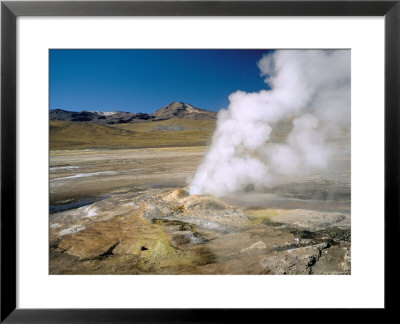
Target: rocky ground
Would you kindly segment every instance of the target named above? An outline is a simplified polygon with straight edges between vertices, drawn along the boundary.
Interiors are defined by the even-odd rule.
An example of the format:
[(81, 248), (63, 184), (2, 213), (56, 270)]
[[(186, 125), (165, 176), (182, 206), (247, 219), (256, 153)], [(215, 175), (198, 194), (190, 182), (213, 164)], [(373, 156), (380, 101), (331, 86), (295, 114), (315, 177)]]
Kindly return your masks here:
[(281, 188), (278, 192), (252, 193), (219, 199), (214, 197), (199, 195), (190, 196), (185, 189), (186, 179), (193, 174), (204, 153), (204, 148), (182, 148), (105, 151), (53, 151), (50, 160), (50, 198), (51, 206), (49, 239), (50, 245), (50, 274), (351, 274), (350, 188), (349, 183), (333, 181), (317, 178), (296, 181)]

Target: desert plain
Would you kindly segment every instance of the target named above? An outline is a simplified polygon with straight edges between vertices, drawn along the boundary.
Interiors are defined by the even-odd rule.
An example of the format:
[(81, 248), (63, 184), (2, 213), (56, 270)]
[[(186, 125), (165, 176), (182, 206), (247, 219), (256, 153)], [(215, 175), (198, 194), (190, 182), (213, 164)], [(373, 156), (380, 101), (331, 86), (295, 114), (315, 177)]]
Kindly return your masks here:
[[(215, 125), (215, 120), (201, 120), (169, 119), (171, 120), (111, 125), (95, 125), (83, 122), (50, 121), (50, 177), (49, 256), (50, 274), (299, 274), (351, 274), (351, 226), (350, 152), (335, 157), (334, 163), (341, 165), (338, 172), (322, 176), (316, 174), (306, 178), (288, 179), (287, 183), (262, 192), (248, 191), (225, 197), (215, 197), (211, 195), (189, 195), (188, 186), (207, 151)], [(336, 141), (349, 141), (349, 138), (340, 138)]]

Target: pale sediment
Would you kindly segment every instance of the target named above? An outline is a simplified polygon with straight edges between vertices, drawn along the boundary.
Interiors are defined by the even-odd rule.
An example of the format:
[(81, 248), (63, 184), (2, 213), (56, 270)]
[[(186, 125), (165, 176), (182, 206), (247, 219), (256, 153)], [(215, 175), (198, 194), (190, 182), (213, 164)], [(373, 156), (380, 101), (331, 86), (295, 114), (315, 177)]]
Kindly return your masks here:
[[(50, 200), (55, 212), (50, 214), (50, 274), (351, 274), (350, 192), (349, 183), (326, 181), (312, 179), (305, 183), (296, 182), (293, 186), (281, 187), (278, 192), (248, 193), (221, 199), (204, 195), (189, 195), (185, 188), (187, 181), (194, 173), (205, 151), (204, 147), (156, 149), (53, 151), (50, 158), (50, 179), (65, 178), (54, 182), (61, 184), (50, 188)], [(79, 174), (92, 174), (85, 177), (75, 177)], [(110, 176), (103, 171), (117, 172)], [(325, 192), (324, 196), (317, 196), (318, 192)]]
[(350, 274), (350, 229), (337, 214), (318, 213), (300, 210), (283, 211), (269, 210), (248, 211), (228, 205), (218, 199), (205, 196), (189, 196), (185, 190), (167, 190), (150, 194), (121, 194), (78, 209), (54, 214), (50, 218), (51, 257), (50, 268), (51, 273), (153, 274), (311, 274), (319, 273), (334, 274)]

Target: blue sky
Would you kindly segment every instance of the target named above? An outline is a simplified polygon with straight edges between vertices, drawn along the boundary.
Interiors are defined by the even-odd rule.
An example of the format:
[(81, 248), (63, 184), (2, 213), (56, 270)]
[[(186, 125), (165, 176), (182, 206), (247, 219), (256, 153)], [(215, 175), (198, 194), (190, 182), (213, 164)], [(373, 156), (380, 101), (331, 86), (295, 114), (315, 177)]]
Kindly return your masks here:
[(90, 110), (111, 111), (118, 110), (122, 111), (151, 113), (173, 101), (180, 101), (189, 103), (196, 107), (216, 111), (229, 105), (228, 95), (237, 90), (255, 92), (267, 88), (256, 64), (268, 50), (65, 50), (51, 49), (50, 54), (50, 109), (58, 108), (73, 111)]

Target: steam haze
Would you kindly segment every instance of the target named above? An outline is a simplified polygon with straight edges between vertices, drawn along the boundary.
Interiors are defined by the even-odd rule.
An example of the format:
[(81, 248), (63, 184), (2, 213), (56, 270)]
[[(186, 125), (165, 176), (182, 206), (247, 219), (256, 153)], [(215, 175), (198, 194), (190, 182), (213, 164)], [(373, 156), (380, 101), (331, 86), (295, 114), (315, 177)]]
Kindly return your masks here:
[(338, 167), (334, 161), (335, 155), (350, 151), (350, 140), (338, 143), (337, 138), (350, 138), (350, 81), (351, 75), (349, 50), (279, 50), (264, 56), (258, 63), (261, 75), (270, 89), (254, 93), (238, 91), (229, 96), (230, 103), (227, 109), (219, 111), (216, 130), (209, 150), (190, 184), (190, 194), (209, 194), (220, 196), (241, 192), (250, 188), (259, 191), (278, 186), (289, 179), (306, 177), (317, 174), (323, 176)]

